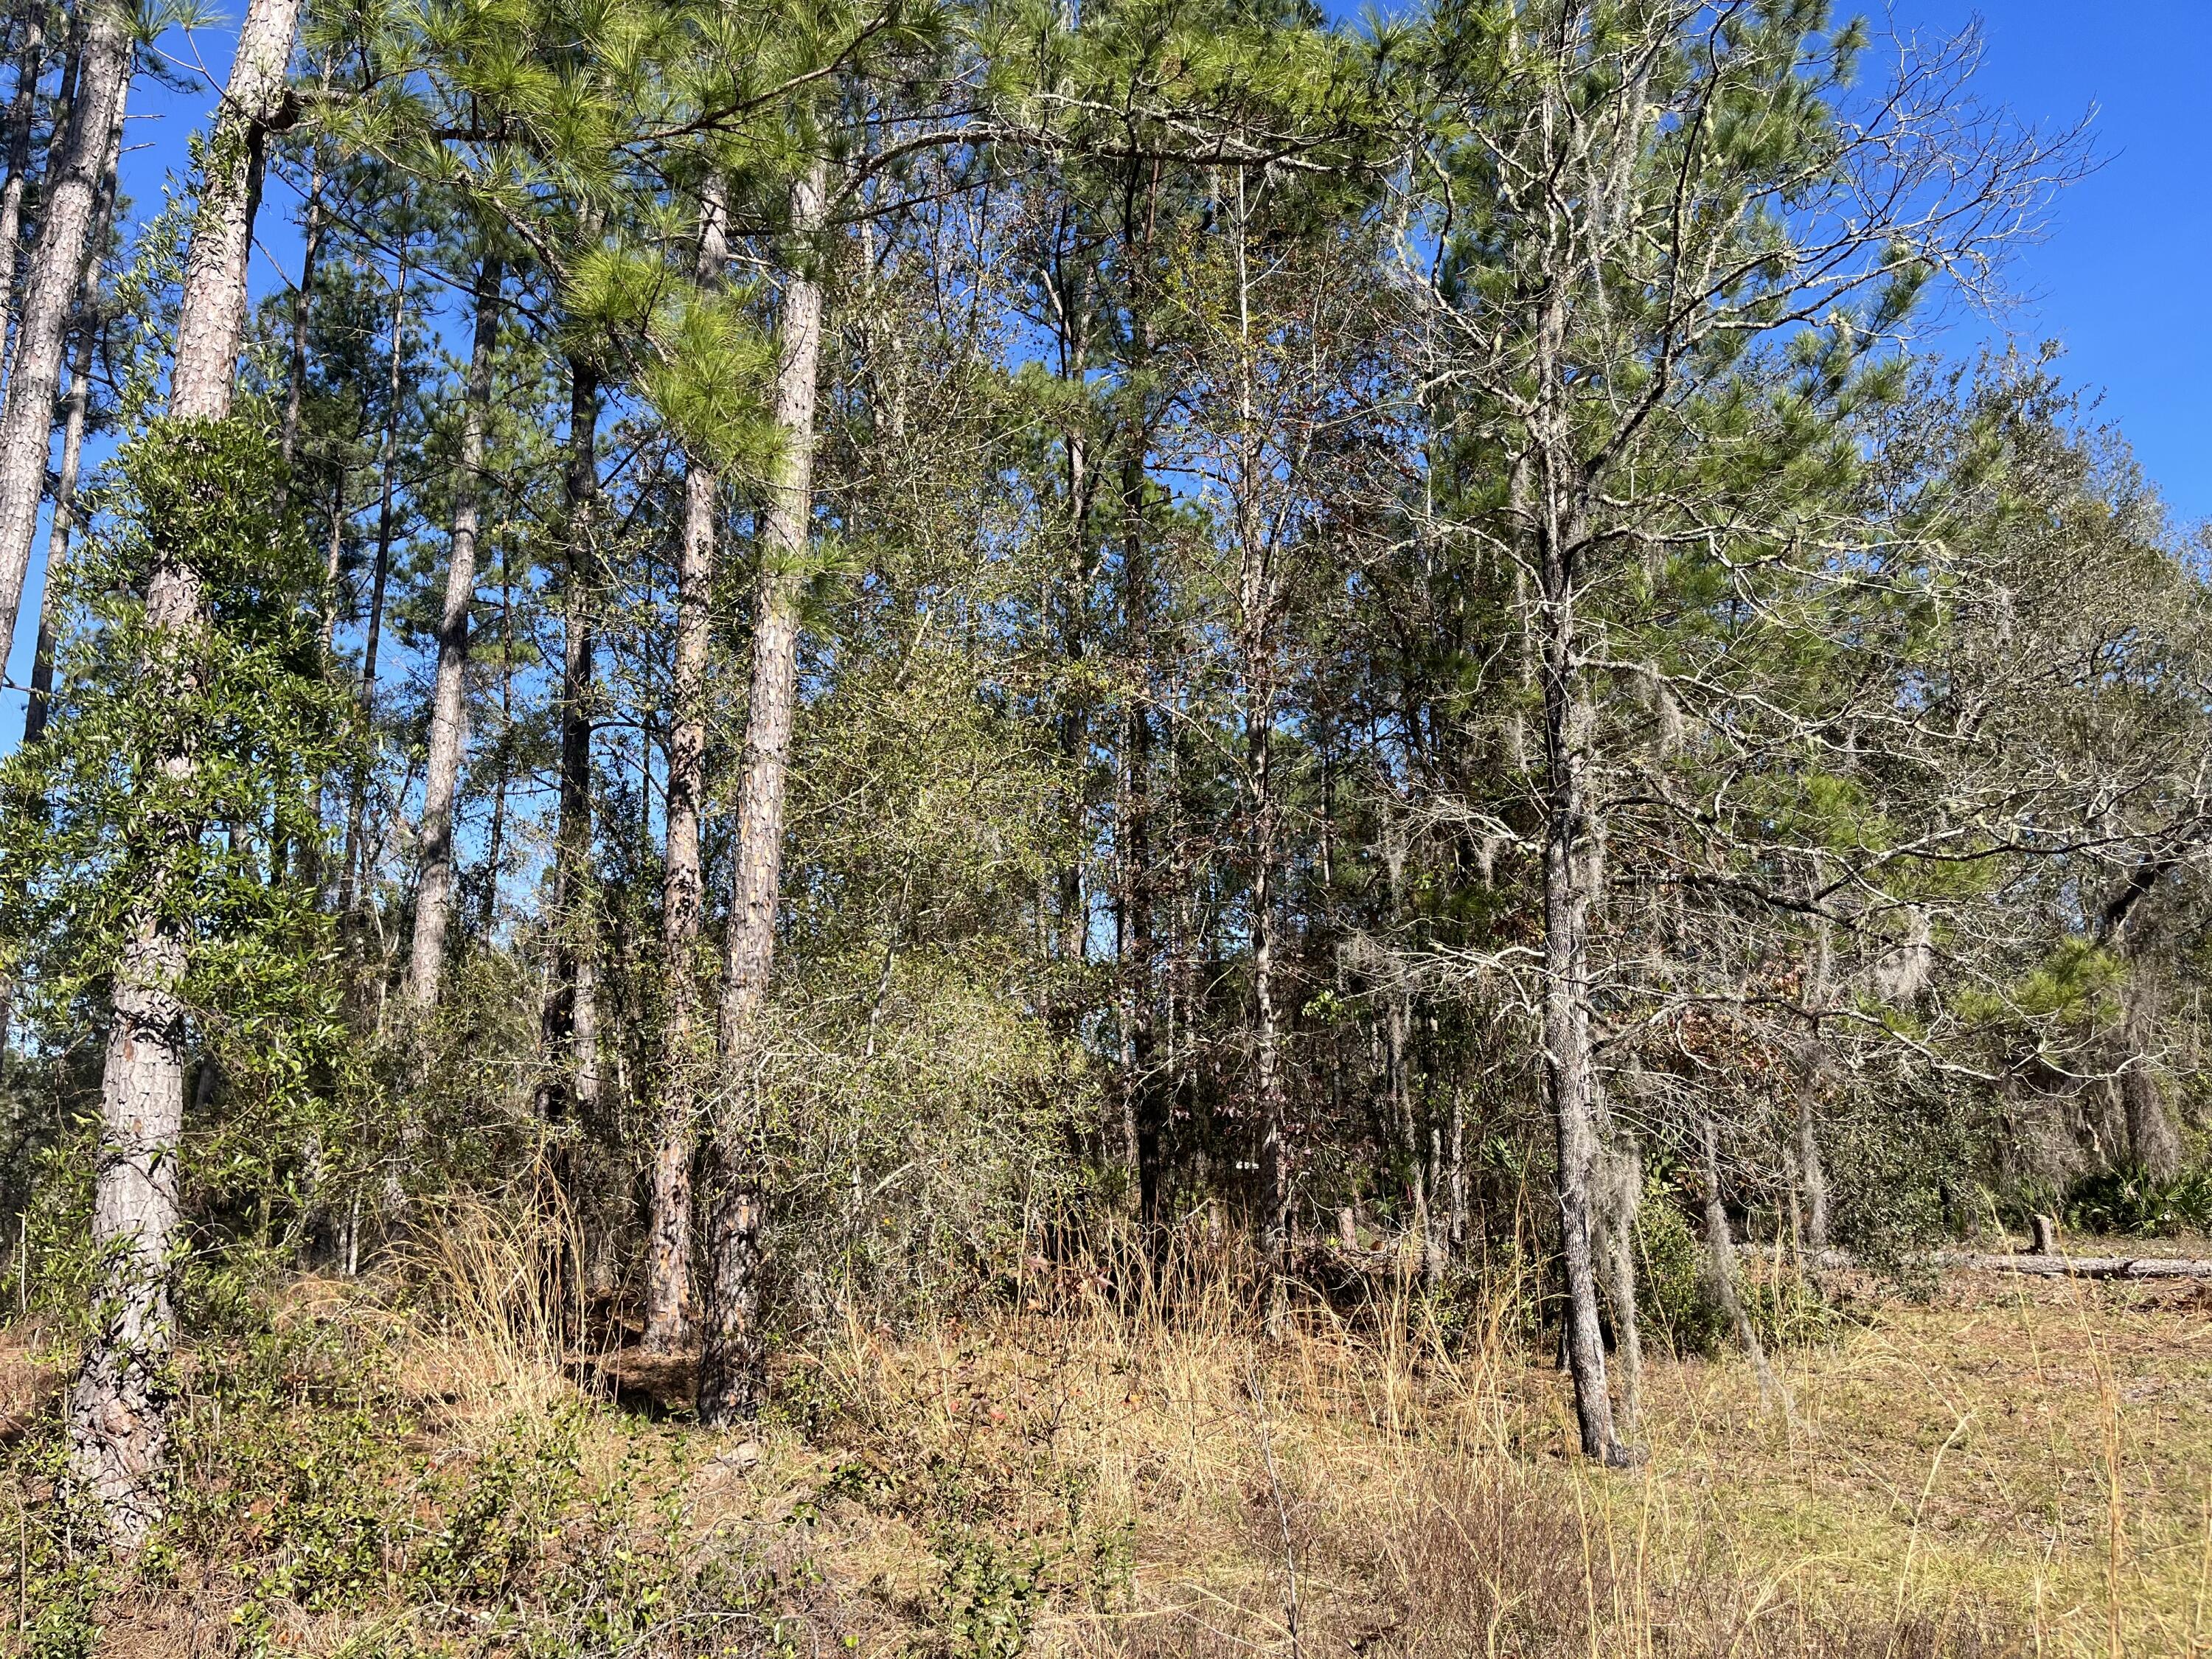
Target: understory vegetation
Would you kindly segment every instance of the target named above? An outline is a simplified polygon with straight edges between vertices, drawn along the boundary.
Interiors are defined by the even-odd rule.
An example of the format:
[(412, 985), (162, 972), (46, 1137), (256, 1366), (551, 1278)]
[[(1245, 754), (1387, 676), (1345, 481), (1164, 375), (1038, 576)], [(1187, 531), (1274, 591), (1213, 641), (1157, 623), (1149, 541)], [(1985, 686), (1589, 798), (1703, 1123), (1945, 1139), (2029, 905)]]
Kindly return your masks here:
[(1951, 351), (1947, 317), (2005, 315), (2008, 260), (2098, 157), (2086, 134), (1979, 100), (1979, 28), (1943, 39), (1814, 0), (1439, 0), (1354, 24), (1296, 0), (249, 0), (206, 131), (149, 155), (125, 135), (134, 88), (185, 88), (206, 19), (139, 0), (19, 0), (0, 40), (8, 343), (0, 419), (0, 627), (31, 665), (0, 780), (0, 1192), (14, 1317), (5, 1362), (15, 1647), (28, 1654), (1393, 1653), (1853, 1655), (2200, 1652), (2205, 1587), (2198, 1264), (2130, 1265), (2212, 1228), (2206, 1079), (2212, 637), (2204, 530), (2179, 523), (2056, 349)]
[[(1174, 1300), (1121, 1301), (1086, 1274), (1041, 1278), (987, 1316), (890, 1328), (854, 1319), (779, 1358), (774, 1409), (750, 1427), (704, 1435), (689, 1420), (690, 1359), (564, 1347), (521, 1237), (474, 1216), (402, 1280), (298, 1278), (234, 1304), (228, 1328), (199, 1332), (181, 1382), (174, 1496), (158, 1540), (126, 1571), (73, 1549), (52, 1390), (56, 1347), (0, 1357), (25, 1545), (26, 1653), (666, 1654), (1218, 1654), (1264, 1646), (1326, 1654), (2193, 1654), (2205, 1640), (2202, 1292), (2170, 1287), (1953, 1283), (1934, 1302), (1900, 1300), (1870, 1279), (1829, 1279), (1819, 1330), (1779, 1331), (1767, 1389), (1741, 1360), (1654, 1355), (1644, 1394), (1651, 1461), (1626, 1476), (1584, 1465), (1556, 1375), (1511, 1330), (1530, 1316), (1524, 1290), (1500, 1281), (1468, 1294), (1456, 1332), (1404, 1280), (1266, 1343), (1224, 1267), (1194, 1240)], [(1796, 1278), (1768, 1266), (1748, 1276), (1760, 1295)]]

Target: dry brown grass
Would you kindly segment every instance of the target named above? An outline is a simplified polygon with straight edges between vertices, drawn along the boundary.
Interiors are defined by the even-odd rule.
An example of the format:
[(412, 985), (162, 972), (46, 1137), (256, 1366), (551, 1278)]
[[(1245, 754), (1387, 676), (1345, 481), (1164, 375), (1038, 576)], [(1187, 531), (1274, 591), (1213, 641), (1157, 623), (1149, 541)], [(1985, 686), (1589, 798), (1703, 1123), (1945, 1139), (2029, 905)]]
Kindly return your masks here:
[[(187, 1478), (237, 1492), (166, 1591), (118, 1590), (108, 1607), (110, 1640), (137, 1652), (384, 1651), (702, 1653), (723, 1650), (1111, 1654), (2195, 1655), (2211, 1650), (2212, 1440), (2207, 1300), (2185, 1288), (1959, 1280), (1931, 1305), (1874, 1300), (1837, 1341), (1778, 1356), (1792, 1408), (1763, 1407), (1749, 1370), (1735, 1360), (1656, 1362), (1646, 1381), (1648, 1466), (1623, 1474), (1572, 1459), (1564, 1379), (1489, 1328), (1451, 1347), (1405, 1301), (1353, 1323), (1317, 1310), (1289, 1342), (1263, 1345), (1222, 1279), (1165, 1307), (1122, 1304), (1081, 1279), (987, 1318), (896, 1337), (858, 1320), (780, 1364), (786, 1417), (748, 1436), (706, 1436), (661, 1408), (685, 1389), (682, 1364), (557, 1349), (561, 1322), (489, 1222), (441, 1244), (443, 1289), (408, 1312), (327, 1284), (294, 1293), (284, 1317), (345, 1338), (321, 1351), (374, 1357), (397, 1453), (359, 1474), (392, 1486), (360, 1582), (272, 1600), (267, 1587), (307, 1550), (277, 1480), (262, 1498), (247, 1454), (199, 1432)], [(428, 1561), (485, 1480), (538, 1481), (536, 1460), (563, 1470), (538, 1510), (514, 1498), (498, 1580)], [(342, 1378), (306, 1382), (228, 1433), (307, 1439)], [(654, 1607), (596, 1636), (589, 1607), (626, 1596)]]

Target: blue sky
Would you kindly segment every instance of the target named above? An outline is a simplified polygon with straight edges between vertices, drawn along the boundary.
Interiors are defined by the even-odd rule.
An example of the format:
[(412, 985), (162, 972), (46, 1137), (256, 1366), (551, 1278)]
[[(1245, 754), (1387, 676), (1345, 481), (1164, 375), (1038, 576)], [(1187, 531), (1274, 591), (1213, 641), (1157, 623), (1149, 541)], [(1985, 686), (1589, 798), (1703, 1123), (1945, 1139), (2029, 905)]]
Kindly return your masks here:
[[(2047, 339), (2064, 347), (2062, 373), (2100, 401), (2099, 417), (2118, 422), (2183, 525), (2212, 519), (2212, 102), (2203, 90), (2212, 64), (2212, 0), (1993, 0), (1978, 9), (1962, 0), (1893, 0), (1889, 12), (1869, 11), (1876, 27), (1948, 35), (1981, 18), (1987, 58), (1976, 83), (1984, 101), (2008, 106), (2021, 121), (2065, 127), (2089, 115), (2101, 167), (2062, 195), (2044, 238), (2020, 249), (2007, 276), (2021, 302), (1994, 323), (1953, 308), (1948, 332), (1925, 344), (1969, 356), (1984, 341), (2009, 339), (2031, 350)], [(179, 93), (141, 76), (133, 93), (125, 185), (138, 216), (158, 209), (165, 174), (180, 163), (188, 134), (204, 119), (231, 53), (229, 31), (221, 28), (188, 44), (173, 33), (164, 42), (180, 70), (204, 69), (210, 82)], [(273, 179), (264, 209), (254, 288), (271, 292), (283, 281), (270, 258), (297, 264), (296, 196)], [(7, 667), (18, 685), (29, 675), (32, 605)], [(21, 694), (0, 692), (0, 743), (20, 730)], [(243, 0), (217, 0), (218, 10), (242, 9)]]
[(2009, 280), (2027, 297), (2005, 325), (2026, 345), (2054, 339), (2067, 348), (2062, 369), (2069, 380), (2105, 397), (2100, 414), (2118, 422), (2182, 521), (2212, 519), (2212, 0), (1993, 0), (1978, 9), (1943, 0), (1895, 0), (1895, 26), (1951, 32), (1979, 12), (1987, 41), (1987, 61), (1977, 82), (1985, 100), (2008, 104), (2020, 118), (2066, 123), (2094, 111), (2092, 129), (2104, 166), (2063, 194), (2045, 239), (2020, 252)]

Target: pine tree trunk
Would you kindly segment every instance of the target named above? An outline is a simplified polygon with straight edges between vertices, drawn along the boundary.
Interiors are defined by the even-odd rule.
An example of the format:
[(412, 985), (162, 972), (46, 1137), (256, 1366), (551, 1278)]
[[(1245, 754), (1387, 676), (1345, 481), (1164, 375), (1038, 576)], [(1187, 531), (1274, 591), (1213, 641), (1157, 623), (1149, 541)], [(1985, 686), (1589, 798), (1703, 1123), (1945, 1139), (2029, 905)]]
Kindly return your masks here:
[(1762, 1401), (1774, 1400), (1778, 1391), (1762, 1341), (1741, 1298), (1738, 1285), (1735, 1254), (1723, 1196), (1718, 1164), (1718, 1140), (1716, 1125), (1709, 1115), (1702, 1121), (1704, 1205), (1709, 1276), (1717, 1304), (1735, 1331), (1757, 1374)]
[[(703, 459), (693, 457), (687, 468), (684, 521), (678, 576), (665, 826), (663, 959), (669, 1000), (660, 1072), (661, 1109), (654, 1150), (644, 1346), (655, 1352), (672, 1350), (682, 1342), (690, 1273), (691, 1178), (699, 1072), (696, 961), (703, 899), (699, 814), (705, 786), (706, 676), (710, 635), (719, 479)], [(722, 194), (717, 182), (703, 194), (696, 280), (703, 289), (720, 283), (727, 258)]]
[[(68, 1402), (73, 1478), (100, 1503), (112, 1543), (133, 1550), (159, 1514), (168, 1406), (163, 1372), (173, 1332), (167, 1285), (178, 1215), (177, 1154), (183, 1114), (185, 1012), (179, 996), (189, 934), (167, 902), (167, 866), (199, 834), (197, 823), (156, 823), (148, 901), (126, 919), (111, 996), (112, 1012), (102, 1077), (101, 1145), (95, 1173), (93, 1245), (102, 1270), (90, 1332)], [(187, 258), (168, 414), (178, 420), (218, 420), (228, 416), (246, 305), (247, 253), (258, 199), (263, 137), (280, 103), (299, 0), (251, 0), (216, 129)], [(209, 623), (200, 572), (164, 562), (150, 574), (145, 616), (157, 641), (149, 667), (181, 700), (191, 697), (196, 642)], [(189, 776), (197, 760), (190, 731), (157, 763), (172, 776)], [(127, 74), (128, 40), (118, 52), (87, 51), (88, 72)], [(80, 95), (80, 112), (101, 99)]]
[(323, 647), (326, 656), (335, 651), (336, 635), (342, 617), (341, 590), (348, 529), (351, 515), (345, 503), (351, 476), (341, 456), (334, 470), (329, 507), (324, 579)]
[[(1087, 434), (1078, 426), (1064, 431), (1067, 575), (1059, 596), (1060, 648), (1069, 671), (1059, 693), (1055, 724), (1069, 794), (1066, 804), (1069, 848), (1083, 847), (1089, 810), (1085, 779), (1091, 711), (1081, 681), (1080, 666), (1087, 651), (1087, 602), (1093, 569), (1087, 511), (1093, 488)], [(1091, 915), (1080, 851), (1073, 853), (1058, 874), (1058, 951), (1062, 965), (1063, 1007), (1057, 1011), (1062, 1029), (1071, 1030), (1079, 1014), (1077, 968), (1087, 959)], [(1056, 274), (1055, 302), (1060, 313), (1059, 373), (1062, 380), (1079, 386), (1088, 370), (1091, 313), (1087, 299), (1088, 273), (1079, 269), (1071, 273), (1064, 267)]]
[(1276, 836), (1272, 732), (1274, 717), (1273, 691), (1263, 685), (1252, 688), (1253, 703), (1247, 714), (1246, 735), (1252, 770), (1253, 855), (1254, 1098), (1259, 1129), (1260, 1211), (1265, 1333), (1271, 1340), (1281, 1338), (1286, 1319), (1291, 1232), (1290, 1176), (1283, 1120), (1283, 1094), (1279, 1054), (1279, 1020), (1276, 1000)]
[(1620, 1431), (1631, 1439), (1638, 1432), (1641, 1415), (1642, 1352), (1636, 1286), (1634, 1234), (1643, 1188), (1642, 1158), (1635, 1139), (1618, 1125), (1602, 1089), (1597, 1091), (1597, 1150), (1593, 1170), (1594, 1239), (1599, 1285), (1611, 1312), (1620, 1389)]
[(596, 612), (599, 599), (597, 430), (602, 404), (599, 376), (592, 364), (571, 357), (568, 441), (564, 482), (567, 520), (562, 664), (559, 697), (560, 766), (550, 909), (553, 961), (541, 1024), (549, 1073), (538, 1096), (544, 1116), (568, 1121), (562, 1175), (584, 1254), (577, 1265), (579, 1286), (588, 1297), (603, 1291), (610, 1258), (608, 1170), (603, 1166), (609, 1137), (603, 1119), (598, 992), (599, 918), (591, 864), (595, 830), (592, 766), (596, 683)]
[(221, 116), (208, 149), (208, 179), (194, 225), (181, 301), (181, 315), (193, 325), (180, 324), (171, 380), (171, 415), (213, 417), (228, 413), (247, 310), (246, 276), (254, 218), (258, 211), (265, 136), (291, 118), (284, 82), (301, 0), (248, 0)]
[(498, 256), (486, 253), (481, 260), (476, 283), (472, 346), (464, 404), (449, 562), (438, 634), (438, 650), (428, 744), (417, 890), (408, 980), (408, 996), (418, 1009), (429, 1009), (439, 1001), (453, 881), (453, 812), (466, 732), (465, 685), (471, 607), (475, 596), (481, 495), (503, 270)]
[[(1400, 962), (1386, 955), (1384, 970), (1389, 976), (1384, 1025), (1386, 1078), (1392, 1110), (1406, 1158), (1414, 1235), (1419, 1244), (1424, 1286), (1433, 1290), (1442, 1276), (1433, 1233), (1435, 1182), (1414, 1103), (1410, 1050), (1413, 1010), (1410, 988)], [(1395, 821), (1385, 828), (1382, 848), (1390, 921), (1394, 936), (1403, 928), (1405, 872), (1409, 852), (1403, 827)], [(1395, 949), (1395, 939), (1384, 951)]]
[(16, 78), (6, 118), (6, 175), (0, 185), (0, 260), (4, 260), (8, 291), (0, 297), (5, 303), (7, 317), (0, 319), (0, 336), (4, 336), (15, 311), (15, 283), (21, 236), (21, 207), (29, 173), (38, 85), (45, 70), (46, 0), (23, 0), (16, 13), (24, 33), (16, 58)]
[(1554, 1122), (1561, 1249), (1566, 1282), (1565, 1346), (1573, 1382), (1583, 1455), (1617, 1465), (1626, 1458), (1615, 1431), (1607, 1383), (1593, 1255), (1591, 1183), (1595, 1148), (1595, 1084), (1589, 1025), (1589, 922), (1593, 895), (1589, 888), (1588, 752), (1594, 718), (1577, 659), (1573, 574), (1567, 549), (1580, 540), (1574, 528), (1553, 517), (1539, 531), (1540, 671), (1545, 715), (1547, 818), (1543, 871), (1543, 1011), (1546, 1097)]
[(322, 195), (325, 185), (319, 151), (307, 195), (303, 226), (301, 274), (291, 307), (289, 359), (285, 402), (281, 427), (281, 454), (288, 471), (297, 461), (308, 367), (308, 353), (313, 290), (321, 250), (323, 233)]
[(541, 1103), (547, 1116), (562, 1116), (575, 1101), (574, 1056), (578, 910), (587, 875), (591, 835), (589, 700), (594, 650), (587, 592), (592, 580), (592, 519), (597, 495), (596, 428), (599, 413), (599, 378), (590, 365), (571, 357), (569, 428), (564, 485), (568, 548), (562, 603), (563, 635), (562, 678), (557, 702), (560, 719), (559, 784), (547, 918), (554, 930), (550, 969), (541, 1026), (549, 1077), (541, 1088)]
[(762, 1181), (746, 1139), (755, 1128), (750, 1027), (765, 997), (773, 957), (784, 827), (786, 776), (795, 711), (799, 601), (811, 514), (815, 412), (823, 328), (823, 291), (815, 264), (824, 210), (824, 167), (817, 161), (793, 187), (792, 215), (797, 261), (786, 289), (774, 415), (785, 446), (783, 463), (761, 521), (761, 571), (755, 604), (752, 672), (735, 855), (736, 867), (718, 1026), (718, 1050), (741, 1091), (738, 1118), (714, 1134), (705, 1166), (711, 1187), (697, 1411), (708, 1425), (757, 1416), (766, 1391), (766, 1350), (760, 1321)]
[(503, 865), (508, 790), (512, 774), (513, 709), (515, 653), (512, 544), (503, 538), (501, 547), (501, 658), (500, 697), (501, 728), (484, 857), (480, 927), (488, 936), (496, 928)]
[(1238, 556), (1237, 639), (1244, 673), (1244, 732), (1249, 781), (1248, 831), (1252, 857), (1251, 925), (1254, 996), (1254, 1115), (1259, 1126), (1260, 1224), (1264, 1331), (1271, 1340), (1282, 1336), (1286, 1313), (1291, 1235), (1290, 1175), (1285, 1133), (1275, 979), (1278, 833), (1273, 733), (1277, 715), (1274, 658), (1282, 581), (1262, 523), (1259, 494), (1273, 474), (1260, 448), (1252, 363), (1251, 283), (1248, 261), (1249, 211), (1245, 174), (1238, 170), (1231, 228), (1238, 323), (1237, 476), (1234, 507)]
[(77, 495), (94, 351), (107, 321), (101, 295), (100, 258), (110, 234), (117, 191), (122, 126), (118, 120), (113, 129), (94, 215), (94, 224), (73, 331), (69, 390), (64, 401), (62, 459), (54, 496), (23, 740), (26, 747), (40, 742), (50, 714), (58, 639), (55, 629), (56, 597), (77, 520)]
[[(382, 437), (379, 514), (366, 625), (360, 699), (365, 718), (374, 725), (383, 622), (396, 525), (395, 507), (404, 359), (404, 300), (410, 269), (403, 255), (394, 285), (390, 325), (386, 428)], [(345, 918), (355, 918), (374, 885), (365, 834), (368, 769), (365, 763), (354, 777), (349, 798), (339, 910)]]
[(24, 293), (21, 317), (0, 419), (0, 645), (12, 639), (23, 593), (51, 450), (65, 335), (82, 283), (106, 160), (124, 113), (136, 46), (128, 19), (115, 0), (86, 0), (90, 8), (74, 112), (58, 143)]
[(1449, 1200), (1448, 1239), (1453, 1253), (1464, 1252), (1468, 1241), (1468, 1181), (1464, 1154), (1465, 1087), (1455, 1085), (1452, 1091), (1447, 1170)]
[[(1169, 1107), (1156, 1071), (1157, 1030), (1154, 1015), (1158, 952), (1156, 936), (1152, 790), (1152, 575), (1144, 513), (1147, 424), (1140, 419), (1131, 425), (1121, 486), (1124, 534), (1122, 581), (1124, 617), (1133, 688), (1127, 720), (1123, 890), (1125, 911), (1123, 970), (1129, 1028), (1125, 1081), (1133, 1131), (1139, 1216), (1144, 1228), (1156, 1231), (1165, 1220), (1164, 1165)], [(1139, 355), (1149, 360), (1153, 333), (1148, 320), (1139, 329)]]

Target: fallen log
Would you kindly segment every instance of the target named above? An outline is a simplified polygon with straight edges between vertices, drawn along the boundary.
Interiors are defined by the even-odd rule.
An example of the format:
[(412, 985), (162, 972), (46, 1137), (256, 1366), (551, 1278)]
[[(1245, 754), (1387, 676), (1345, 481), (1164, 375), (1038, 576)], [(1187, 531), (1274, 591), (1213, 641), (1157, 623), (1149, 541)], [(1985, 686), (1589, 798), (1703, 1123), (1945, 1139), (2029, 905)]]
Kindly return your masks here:
[[(2086, 1279), (2146, 1281), (2180, 1279), (2212, 1279), (2212, 1260), (2159, 1257), (2092, 1257), (2037, 1252), (1990, 1253), (1940, 1251), (1921, 1259), (1938, 1268)], [(1849, 1253), (1832, 1249), (1807, 1253), (1802, 1259), (1803, 1265), (1816, 1269), (1847, 1269), (1861, 1265)], [(1756, 1246), (1744, 1246), (1747, 1253), (1768, 1254)]]
[(2063, 1255), (2012, 1254), (1971, 1254), (1946, 1252), (1936, 1255), (1937, 1266), (1956, 1266), (1970, 1271), (2002, 1272), (2040, 1276), (2101, 1279), (2146, 1280), (2212, 1279), (2212, 1260), (2151, 1257), (2075, 1257)]

